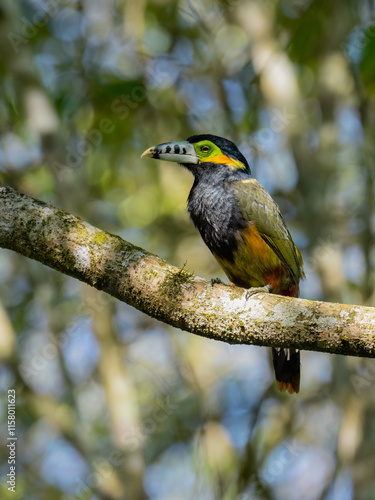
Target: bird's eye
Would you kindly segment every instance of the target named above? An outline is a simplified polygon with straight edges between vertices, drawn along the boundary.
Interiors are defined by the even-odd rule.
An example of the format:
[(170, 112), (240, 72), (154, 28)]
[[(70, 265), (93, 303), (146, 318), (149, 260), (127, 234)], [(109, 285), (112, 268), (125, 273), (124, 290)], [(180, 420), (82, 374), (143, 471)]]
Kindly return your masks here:
[(210, 150), (209, 146), (202, 146), (201, 151), (206, 153), (207, 152)]

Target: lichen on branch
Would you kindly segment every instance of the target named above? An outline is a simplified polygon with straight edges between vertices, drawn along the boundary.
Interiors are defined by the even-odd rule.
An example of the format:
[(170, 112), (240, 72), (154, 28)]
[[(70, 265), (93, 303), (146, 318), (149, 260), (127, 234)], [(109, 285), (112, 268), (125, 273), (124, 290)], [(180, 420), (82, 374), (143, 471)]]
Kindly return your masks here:
[(365, 357), (375, 357), (375, 309), (369, 307), (329, 303), (285, 297), (272, 294), (257, 294), (247, 299), (242, 288), (220, 284), (215, 284), (194, 275), (186, 269), (178, 269), (156, 256), (116, 236), (93, 226), (73, 215), (59, 210), (43, 202), (36, 200), (9, 187), (0, 187), (0, 247), (12, 250), (26, 257), (34, 259), (60, 272), (73, 277), (109, 294), (166, 323), (201, 336), (230, 343), (288, 347)]

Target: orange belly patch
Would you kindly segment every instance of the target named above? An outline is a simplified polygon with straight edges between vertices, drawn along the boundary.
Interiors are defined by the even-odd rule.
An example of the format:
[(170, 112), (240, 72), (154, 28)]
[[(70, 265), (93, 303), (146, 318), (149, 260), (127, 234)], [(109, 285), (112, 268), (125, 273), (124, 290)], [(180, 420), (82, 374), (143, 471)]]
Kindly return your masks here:
[(250, 224), (242, 233), (244, 239), (248, 246), (251, 250), (255, 257), (260, 257), (268, 260), (269, 257), (272, 257), (272, 254), (277, 257), (273, 251), (261, 236), (258, 230), (254, 224)]
[(264, 240), (254, 224), (249, 224), (248, 228), (242, 231), (241, 239), (238, 243), (238, 246), (233, 255), (233, 261), (229, 261), (221, 258), (215, 254), (214, 255), (218, 262), (232, 283), (245, 288), (262, 286), (270, 284), (272, 292), (290, 294), (291, 288), (296, 285), (290, 282), (290, 276), (278, 256), (273, 250)]

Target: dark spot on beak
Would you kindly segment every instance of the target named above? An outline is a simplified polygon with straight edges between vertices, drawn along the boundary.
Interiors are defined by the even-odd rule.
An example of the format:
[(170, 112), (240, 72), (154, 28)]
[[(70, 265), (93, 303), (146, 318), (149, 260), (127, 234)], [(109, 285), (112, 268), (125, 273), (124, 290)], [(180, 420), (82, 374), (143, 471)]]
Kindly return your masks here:
[(170, 145), (169, 147), (168, 145), (166, 148), (166, 153), (170, 153), (171, 149)]
[(158, 159), (159, 159), (160, 150), (159, 149), (155, 149), (153, 153), (153, 158)]
[(186, 148), (184, 147), (182, 151), (183, 154), (186, 154)]
[(180, 153), (180, 149), (179, 145), (175, 145), (174, 147), (174, 151), (177, 155), (178, 154)]

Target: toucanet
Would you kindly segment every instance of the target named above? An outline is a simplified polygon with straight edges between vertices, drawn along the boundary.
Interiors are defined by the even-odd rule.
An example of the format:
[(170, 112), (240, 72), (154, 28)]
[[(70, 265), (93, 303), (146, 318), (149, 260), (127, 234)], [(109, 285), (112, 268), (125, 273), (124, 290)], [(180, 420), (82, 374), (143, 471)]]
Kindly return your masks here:
[[(232, 283), (243, 288), (263, 287), (268, 285), (271, 293), (294, 297), (299, 294), (299, 281), (304, 278), (303, 263), (301, 253), (294, 243), (281, 214), (278, 206), (265, 189), (252, 177), (248, 162), (232, 141), (209, 134), (191, 136), (185, 141), (164, 143), (147, 149), (141, 156), (177, 162), (187, 168), (194, 176), (194, 183), (188, 198), (188, 211), (193, 222), (199, 231), (204, 241)], [(271, 348), (278, 390), (298, 394), (300, 386), (300, 354), (298, 349), (286, 348)]]

